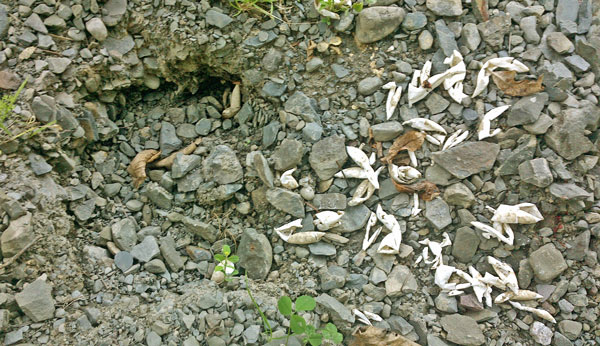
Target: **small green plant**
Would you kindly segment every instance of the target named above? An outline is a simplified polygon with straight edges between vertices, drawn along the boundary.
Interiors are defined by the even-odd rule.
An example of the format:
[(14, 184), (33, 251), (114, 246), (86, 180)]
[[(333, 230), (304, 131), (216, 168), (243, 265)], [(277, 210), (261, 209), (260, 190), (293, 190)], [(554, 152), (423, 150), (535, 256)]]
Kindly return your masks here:
[(0, 100), (0, 144), (6, 143), (28, 134), (31, 137), (39, 133), (45, 129), (53, 125), (55, 121), (50, 122), (42, 126), (37, 126), (34, 118), (28, 119), (23, 119), (22, 116), (14, 114), (13, 111), (15, 103), (28, 81), (26, 79), (19, 87), (13, 96), (8, 94), (2, 96)]
[(232, 279), (232, 277), (238, 274), (238, 270), (235, 267), (235, 263), (239, 262), (239, 257), (231, 253), (231, 248), (227, 245), (223, 245), (221, 254), (216, 254), (214, 257), (218, 263), (214, 270), (217, 272), (223, 272), (225, 276), (225, 281), (230, 282)]
[(235, 15), (236, 16), (243, 12), (252, 11), (256, 11), (273, 18), (274, 2), (277, 0), (229, 0), (229, 4), (238, 11)]
[[(323, 11), (321, 10), (328, 11), (333, 13), (346, 12), (352, 10), (357, 13), (361, 12), (365, 4), (367, 5), (371, 4), (375, 2), (375, 0), (361, 0), (353, 2), (350, 0), (315, 0), (315, 5), (318, 5), (318, 11)], [(322, 19), (325, 23), (330, 24), (332, 19), (328, 17), (323, 17)]]
[(286, 338), (286, 346), (290, 336), (297, 336), (302, 338), (303, 344), (309, 344), (312, 346), (317, 346), (321, 345), (324, 339), (328, 339), (338, 344), (343, 341), (343, 335), (337, 331), (337, 327), (333, 323), (328, 323), (323, 329), (317, 330), (314, 326), (307, 324), (303, 317), (298, 314), (298, 312), (307, 311), (311, 311), (315, 309), (316, 305), (314, 298), (304, 295), (297, 298), (293, 305), (290, 297), (286, 296), (281, 297), (278, 302), (278, 309), (281, 314), (289, 318), (290, 324)]

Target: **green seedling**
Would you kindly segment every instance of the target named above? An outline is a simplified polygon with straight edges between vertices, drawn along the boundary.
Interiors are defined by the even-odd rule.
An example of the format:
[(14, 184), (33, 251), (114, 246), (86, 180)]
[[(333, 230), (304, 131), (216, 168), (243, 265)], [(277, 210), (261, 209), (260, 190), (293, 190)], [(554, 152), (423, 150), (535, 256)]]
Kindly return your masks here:
[(329, 323), (323, 328), (318, 330), (313, 326), (307, 324), (303, 317), (298, 314), (298, 312), (307, 311), (311, 311), (315, 309), (316, 305), (314, 298), (304, 295), (297, 298), (293, 305), (291, 298), (287, 296), (281, 297), (278, 302), (278, 309), (281, 314), (289, 318), (290, 324), (286, 338), (286, 345), (288, 344), (290, 336), (297, 336), (301, 338), (304, 345), (310, 344), (312, 346), (320, 346), (325, 338), (338, 344), (343, 341), (343, 335), (337, 331), (337, 327), (333, 324)]
[(252, 11), (256, 11), (260, 13), (268, 16), (273, 17), (274, 4), (275, 0), (230, 0), (229, 3), (232, 7), (238, 11), (235, 15), (236, 16), (243, 12)]
[[(335, 13), (344, 12), (351, 10), (357, 13), (361, 12), (363, 9), (365, 4), (369, 5), (375, 2), (375, 0), (362, 0), (354, 2), (349, 5), (346, 1), (334, 0), (316, 0), (319, 10), (324, 10)], [(324, 17), (322, 20), (328, 24), (330, 24), (332, 18)]]
[(218, 263), (214, 270), (218, 272), (223, 272), (225, 276), (225, 281), (229, 282), (232, 280), (233, 276), (237, 275), (238, 271), (235, 267), (235, 263), (239, 262), (239, 257), (231, 253), (231, 248), (227, 245), (223, 245), (221, 254), (216, 254), (214, 257)]

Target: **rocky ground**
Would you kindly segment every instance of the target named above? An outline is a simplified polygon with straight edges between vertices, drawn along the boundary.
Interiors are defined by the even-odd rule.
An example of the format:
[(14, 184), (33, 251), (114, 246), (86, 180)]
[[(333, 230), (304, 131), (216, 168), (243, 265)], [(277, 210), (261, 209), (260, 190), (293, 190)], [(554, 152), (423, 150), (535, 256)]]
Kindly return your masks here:
[[(426, 0), (378, 0), (359, 14), (349, 11), (327, 25), (309, 1), (276, 3), (272, 18), (253, 10), (239, 13), (225, 1), (154, 0), (13, 0), (0, 5), (0, 87), (3, 93), (14, 91), (25, 78), (29, 81), (14, 109), (18, 116), (56, 123), (36, 137), (0, 144), (0, 241), (3, 263), (0, 267), (0, 334), (4, 344), (193, 345), (257, 345), (266, 343), (262, 323), (240, 277), (224, 284), (213, 281), (214, 257), (226, 243), (240, 256), (240, 272), (248, 275), (251, 290), (278, 336), (289, 323), (275, 308), (278, 297), (308, 295), (317, 299), (317, 309), (303, 316), (316, 327), (332, 321), (348, 340), (359, 323), (352, 309), (378, 314), (383, 320), (373, 324), (422, 345), (594, 345), (600, 343), (598, 293), (600, 218), (599, 150), (600, 2), (593, 0), (490, 1)], [(421, 177), (441, 190), (438, 197), (418, 202), (422, 211), (413, 216), (414, 195), (398, 192), (385, 168), (379, 176), (379, 188), (364, 204), (347, 205), (361, 180), (332, 177), (339, 169), (355, 166), (345, 146), (361, 147), (366, 154), (376, 153), (375, 169), (395, 139), (412, 129), (403, 122), (420, 117), (438, 122), (449, 135), (463, 129), (471, 132), (464, 142), (446, 151), (427, 141), (415, 152)], [(445, 231), (453, 244), (442, 249), (442, 263), (466, 271), (469, 266), (496, 276), (488, 255), (510, 265), (517, 275), (519, 288), (538, 292), (542, 298), (521, 304), (550, 312), (556, 324), (505, 303), (486, 305), (478, 302), (470, 287), (457, 297), (437, 285), (431, 264), (416, 260), (426, 246), (422, 240), (441, 242)], [(509, 96), (492, 82), (480, 96), (472, 97), (480, 67), (491, 58), (513, 56), (528, 66), (527, 78), (543, 77), (544, 91), (528, 96)], [(406, 90), (415, 72), (431, 59), (433, 75), (449, 68), (443, 61), (457, 49), (466, 64), (465, 98), (457, 104), (441, 86), (410, 107)], [(471, 221), (491, 224), (489, 207), (533, 202), (545, 219), (534, 224), (512, 225), (516, 238), (512, 245), (484, 237)], [(273, 229), (300, 217), (303, 231), (315, 231), (314, 214), (323, 210), (345, 211), (340, 223), (326, 233), (337, 234), (307, 246), (284, 242)], [(377, 253), (383, 234), (364, 252), (362, 246), (367, 221), (378, 205), (397, 219), (403, 240), (397, 255)], [(170, 169), (150, 164), (138, 190), (127, 167), (142, 150), (160, 150), (163, 158), (199, 139), (189, 153), (177, 156)], [(491, 124), (501, 132), (479, 142), (477, 131), (485, 113), (504, 104), (512, 107)], [(387, 120), (385, 83), (393, 81), (404, 90), (396, 111)], [(279, 176), (291, 168), (299, 187), (283, 187)], [(242, 97), (239, 112), (228, 96), (239, 83)]]

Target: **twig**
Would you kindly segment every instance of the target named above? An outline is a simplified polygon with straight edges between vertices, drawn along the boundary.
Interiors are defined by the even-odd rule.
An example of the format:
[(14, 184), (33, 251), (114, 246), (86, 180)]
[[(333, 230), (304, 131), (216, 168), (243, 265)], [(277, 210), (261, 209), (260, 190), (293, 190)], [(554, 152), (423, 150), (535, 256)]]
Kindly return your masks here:
[(52, 37), (64, 40), (73, 41), (74, 41), (74, 40), (68, 37), (66, 37), (50, 33), (48, 35)]
[(13, 263), (26, 251), (38, 240), (42, 237), (38, 236), (37, 236), (28, 244), (15, 255), (8, 259), (4, 263), (0, 265), (0, 269), (3, 269), (7, 267)]

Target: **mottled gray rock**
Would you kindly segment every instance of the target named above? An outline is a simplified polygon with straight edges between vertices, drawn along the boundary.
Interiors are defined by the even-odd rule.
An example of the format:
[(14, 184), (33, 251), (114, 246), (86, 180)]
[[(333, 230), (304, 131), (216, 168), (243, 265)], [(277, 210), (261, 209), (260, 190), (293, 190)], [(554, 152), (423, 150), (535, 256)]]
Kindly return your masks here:
[(521, 19), (519, 25), (523, 31), (523, 36), (526, 42), (534, 44), (538, 44), (541, 38), (537, 30), (537, 16), (529, 16)]
[(280, 171), (285, 171), (295, 167), (301, 163), (304, 152), (304, 147), (301, 141), (285, 138), (281, 143), (276, 149), (271, 156), (271, 158), (273, 161), (275, 170)]
[(48, 164), (44, 158), (42, 156), (35, 154), (31, 153), (28, 157), (32, 171), (38, 176), (43, 175), (52, 171), (52, 166)]
[(160, 251), (157, 240), (154, 236), (149, 235), (144, 238), (142, 242), (134, 246), (131, 251), (131, 255), (138, 261), (143, 263), (148, 262), (158, 255)]
[(450, 104), (451, 103), (438, 93), (434, 92), (429, 95), (425, 101), (425, 104), (431, 114), (437, 114), (442, 112), (447, 109)]
[(321, 290), (328, 291), (335, 288), (340, 288), (344, 287), (348, 275), (347, 271), (343, 268), (338, 266), (332, 265), (333, 266), (323, 267), (319, 270), (319, 274), (321, 283)]
[(108, 32), (106, 27), (102, 20), (99, 18), (93, 18), (86, 22), (86, 30), (97, 40), (101, 42), (105, 40), (108, 36)]
[(467, 142), (447, 150), (432, 153), (432, 158), (434, 162), (459, 179), (463, 179), (480, 172), (490, 170), (493, 166), (500, 149), (498, 144), (481, 141), (477, 142)]
[(7, 10), (5, 6), (0, 6), (0, 39), (4, 39), (6, 36), (9, 27), (11, 22), (7, 14)]
[(522, 181), (526, 183), (532, 184), (538, 187), (546, 187), (550, 185), (553, 181), (553, 177), (548, 163), (545, 158), (537, 158), (532, 160), (526, 161), (520, 164), (518, 168), (519, 174)]
[(308, 142), (314, 143), (320, 140), (323, 132), (323, 130), (322, 126), (316, 123), (312, 122), (307, 124), (306, 125), (302, 130), (302, 135), (304, 140)]
[(535, 277), (542, 282), (549, 282), (560, 275), (564, 271), (567, 269), (567, 265), (560, 251), (559, 252), (551, 242), (539, 248), (530, 255), (529, 260), (531, 266), (534, 272)]
[(160, 149), (163, 156), (167, 156), (181, 147), (182, 142), (177, 136), (176, 132), (176, 128), (171, 123), (163, 121), (161, 125), (160, 136)]
[(274, 187), (274, 177), (268, 162), (264, 157), (261, 152), (255, 152), (253, 156), (253, 165), (259, 177), (264, 184), (270, 188)]
[(440, 322), (444, 330), (448, 333), (446, 339), (451, 342), (461, 345), (480, 345), (485, 343), (486, 339), (484, 335), (474, 319), (470, 317), (457, 314), (453, 314), (442, 317)]
[(523, 127), (525, 130), (532, 134), (538, 135), (539, 134), (545, 134), (548, 130), (553, 124), (553, 119), (549, 116), (546, 114), (541, 114), (540, 116), (534, 123), (525, 125)]
[(578, 55), (571, 55), (565, 58), (565, 62), (577, 73), (582, 73), (587, 71), (590, 67), (591, 66), (585, 59)]
[(427, 17), (421, 12), (410, 12), (412, 13), (407, 13), (402, 23), (402, 28), (408, 31), (412, 31), (416, 30), (421, 29), (427, 25)]
[(445, 55), (445, 56), (449, 56), (453, 54), (454, 50), (458, 50), (457, 43), (454, 34), (447, 26), (443, 19), (440, 19), (435, 22), (435, 27), (436, 33), (440, 47)]
[(434, 300), (435, 306), (438, 310), (447, 313), (457, 313), (458, 311), (458, 304), (456, 298), (452, 296), (447, 296), (449, 295), (445, 292), (441, 292)]
[(43, 34), (48, 34), (48, 30), (39, 16), (35, 13), (33, 13), (27, 18), (23, 24)]
[(538, 70), (540, 74), (544, 74), (543, 85), (545, 86), (545, 90), (549, 95), (551, 100), (556, 101), (562, 101), (566, 99), (568, 95), (566, 91), (570, 90), (574, 81), (574, 76), (571, 70), (568, 69), (566, 65), (559, 61), (551, 62), (547, 60), (544, 60), (541, 67)]
[(427, 0), (426, 3), (427, 8), (437, 15), (442, 16), (458, 16), (462, 14), (462, 4), (460, 0)]
[(507, 125), (512, 127), (513, 126), (528, 124), (534, 123), (539, 117), (543, 108), (548, 100), (548, 94), (544, 93), (540, 93), (521, 98), (511, 106), (507, 119)]
[(177, 272), (183, 268), (184, 264), (184, 259), (179, 253), (176, 248), (175, 240), (170, 236), (166, 236), (159, 239), (159, 246), (161, 254), (166, 263), (173, 272)]
[(372, 77), (368, 77), (361, 80), (358, 84), (358, 91), (360, 95), (366, 96), (371, 95), (380, 88), (383, 84), (382, 80), (379, 77), (376, 76)]
[(133, 258), (131, 254), (127, 251), (120, 251), (115, 255), (114, 260), (115, 266), (121, 270), (123, 272), (127, 271), (133, 264)]
[(532, 135), (522, 135), (518, 140), (518, 147), (511, 151), (504, 159), (500, 165), (495, 171), (495, 175), (508, 175), (517, 174), (519, 165), (524, 161), (533, 159), (537, 146), (537, 141), (536, 136)]
[(592, 193), (588, 192), (580, 187), (574, 184), (570, 183), (554, 183), (550, 185), (549, 191), (551, 195), (558, 199), (567, 201), (572, 200), (583, 200), (588, 198), (592, 196)]
[(283, 95), (287, 89), (287, 85), (283, 83), (280, 83), (272, 81), (267, 81), (263, 86), (262, 91), (266, 96), (271, 97), (279, 97)]
[(264, 280), (270, 271), (273, 256), (270, 242), (265, 235), (258, 233), (255, 229), (249, 228), (242, 235), (238, 248), (238, 255), (240, 259), (240, 265), (245, 268), (249, 277), (255, 280)]
[(210, 25), (216, 26), (220, 29), (221, 29), (230, 24), (233, 20), (232, 18), (220, 12), (211, 9), (206, 12), (206, 22)]
[(327, 193), (323, 194), (318, 194), (314, 196), (312, 203), (317, 209), (322, 210), (342, 210), (346, 209), (346, 195), (339, 193)]
[(437, 230), (441, 230), (446, 227), (452, 223), (452, 219), (450, 213), (449, 207), (445, 201), (441, 198), (437, 198), (430, 201), (425, 202), (425, 217)]
[(320, 242), (309, 244), (309, 249), (311, 254), (319, 256), (334, 256), (336, 253), (336, 249), (334, 245), (333, 244), (325, 243), (320, 241)]
[(419, 34), (418, 39), (418, 43), (420, 48), (425, 51), (430, 49), (433, 45), (434, 39), (433, 35), (428, 30), (424, 30)]
[(533, 271), (529, 263), (529, 259), (524, 259), (519, 262), (519, 269), (517, 275), (518, 282), (520, 288), (525, 289), (530, 285), (534, 275)]
[(409, 293), (413, 293), (417, 291), (418, 287), (417, 281), (413, 275), (408, 267), (403, 265), (397, 264), (392, 270), (389, 274), (386, 282), (385, 283), (386, 295), (391, 298), (398, 297)]
[(32, 213), (28, 213), (18, 218), (11, 220), (7, 228), (2, 233), (0, 237), (0, 242), (3, 258), (9, 258), (14, 256), (34, 239), (32, 217)]
[(471, 191), (468, 187), (461, 183), (458, 183), (448, 186), (444, 192), (444, 200), (448, 203), (452, 205), (456, 205), (460, 206), (464, 208), (469, 208), (475, 201), (475, 197)]
[(243, 169), (234, 151), (226, 145), (218, 145), (213, 149), (208, 157), (203, 161), (203, 173), (206, 180), (213, 181), (219, 184), (231, 184), (243, 178)]
[(216, 241), (220, 231), (210, 224), (188, 217), (184, 217), (181, 221), (183, 225), (185, 225), (186, 229), (194, 234), (199, 236), (209, 242), (212, 243)]
[(558, 328), (560, 332), (570, 340), (576, 340), (580, 335), (582, 331), (583, 326), (581, 322), (570, 320), (563, 320), (558, 323)]
[(558, 0), (556, 6), (556, 10), (555, 14), (556, 18), (556, 22), (561, 28), (567, 26), (571, 23), (575, 23), (577, 19), (578, 15), (579, 7), (579, 2), (576, 0)]
[(573, 344), (568, 338), (559, 332), (555, 330), (554, 335), (554, 345), (557, 346), (572, 346)]
[(144, 269), (149, 272), (155, 274), (161, 274), (166, 272), (167, 270), (165, 265), (163, 261), (159, 259), (153, 259), (148, 262), (144, 265)]
[(370, 215), (370, 210), (362, 204), (357, 206), (347, 207), (344, 214), (340, 220), (341, 223), (339, 227), (334, 228), (335, 231), (344, 233), (349, 232), (353, 232), (362, 229), (366, 224)]
[(461, 227), (456, 231), (456, 235), (452, 245), (452, 254), (454, 258), (461, 262), (466, 263), (471, 262), (478, 248), (480, 242), (479, 238), (474, 230), (468, 227)]
[(511, 19), (509, 15), (499, 15), (495, 16), (490, 16), (489, 20), (478, 24), (478, 28), (483, 39), (487, 44), (494, 48), (498, 48), (501, 47), (504, 41), (504, 36), (510, 31), (511, 25)]
[(115, 37), (109, 36), (104, 42), (104, 47), (109, 51), (116, 51), (121, 54), (124, 55), (130, 52), (135, 46), (135, 42), (130, 34), (122, 37)]
[(170, 209), (172, 204), (173, 199), (173, 195), (164, 188), (156, 183), (152, 182), (146, 185), (146, 189), (145, 194), (156, 206), (162, 209)]
[(358, 42), (363, 43), (372, 43), (380, 40), (392, 33), (399, 27), (403, 20), (405, 15), (405, 10), (399, 7), (390, 7), (376, 6), (364, 9), (359, 13), (356, 24), (355, 36)]
[(324, 63), (322, 59), (318, 57), (312, 57), (306, 64), (306, 71), (310, 73), (322, 68), (324, 65)]
[(38, 279), (33, 282), (25, 286), (21, 292), (16, 294), (15, 297), (17, 303), (19, 307), (29, 318), (35, 322), (41, 322), (53, 318), (55, 309), (54, 302), (51, 292), (52, 292), (52, 287), (44, 280)]
[(546, 326), (542, 323), (537, 321), (534, 321), (530, 329), (530, 334), (536, 342), (542, 345), (550, 345), (552, 339), (553, 333), (551, 329)]
[(48, 63), (48, 67), (50, 71), (56, 74), (62, 74), (67, 68), (71, 63), (71, 59), (61, 57), (57, 58), (53, 58), (51, 57), (46, 60)]
[(120, 249), (124, 251), (130, 251), (137, 242), (137, 236), (136, 232), (138, 227), (136, 221), (131, 217), (120, 220), (111, 226), (111, 232), (113, 241), (117, 246)]
[(371, 126), (371, 128), (374, 140), (378, 142), (384, 142), (393, 140), (401, 134), (403, 130), (401, 123), (394, 121), (390, 121)]
[(178, 179), (183, 177), (201, 164), (202, 160), (201, 156), (195, 155), (185, 155), (180, 153), (175, 156), (171, 170), (171, 175), (173, 179)]
[(548, 45), (555, 51), (560, 54), (572, 53), (574, 50), (574, 46), (572, 42), (561, 32), (555, 32), (548, 34), (547, 39)]
[(555, 119), (554, 124), (545, 136), (546, 143), (557, 153), (564, 158), (568, 160), (572, 160), (585, 153), (593, 149), (593, 143), (589, 140), (585, 134), (585, 130), (597, 128), (600, 115), (597, 107), (591, 105), (581, 108), (570, 108), (559, 113)]
[(345, 146), (345, 138), (335, 135), (323, 139), (313, 145), (312, 149), (309, 156), (309, 162), (311, 166), (321, 180), (325, 180), (329, 179), (342, 168), (348, 157)]
[(127, 0), (110, 0), (102, 7), (103, 19), (104, 23), (109, 26), (115, 26), (120, 22), (127, 11)]
[(47, 95), (43, 95), (41, 96), (36, 96), (31, 103), (31, 107), (34, 114), (37, 120), (41, 122), (46, 123), (54, 119), (56, 113), (55, 102), (54, 98)]
[(295, 217), (302, 218), (305, 216), (304, 203), (302, 197), (298, 194), (285, 189), (279, 188), (271, 188), (266, 193), (266, 198), (269, 203), (277, 209), (284, 212), (289, 214)]
[(320, 117), (316, 110), (316, 103), (314, 106), (310, 98), (300, 91), (295, 91), (286, 101), (284, 105), (285, 111), (296, 115), (301, 117), (306, 123), (314, 123), (312, 122), (320, 123)]
[(329, 313), (335, 323), (343, 322), (354, 323), (355, 321), (354, 316), (350, 310), (336, 299), (332, 297), (327, 294), (323, 293), (315, 298), (317, 304), (327, 312)]
[(470, 49), (471, 51), (475, 51), (481, 42), (481, 37), (478, 29), (476, 24), (472, 23), (466, 23), (463, 27), (461, 36), (460, 41), (461, 45), (463, 45)]
[(567, 251), (567, 259), (573, 260), (582, 261), (585, 257), (587, 251), (589, 247), (591, 234), (590, 230), (586, 230), (578, 235), (569, 243), (571, 246)]

